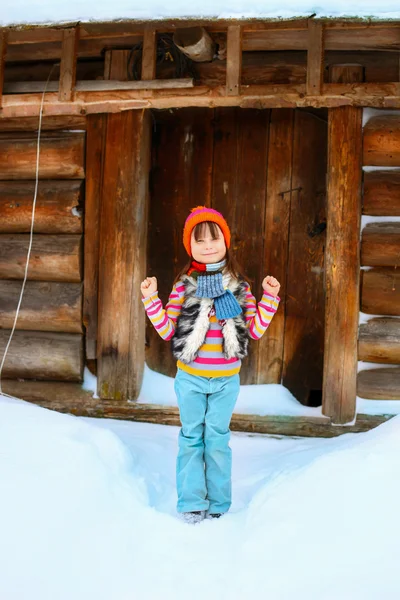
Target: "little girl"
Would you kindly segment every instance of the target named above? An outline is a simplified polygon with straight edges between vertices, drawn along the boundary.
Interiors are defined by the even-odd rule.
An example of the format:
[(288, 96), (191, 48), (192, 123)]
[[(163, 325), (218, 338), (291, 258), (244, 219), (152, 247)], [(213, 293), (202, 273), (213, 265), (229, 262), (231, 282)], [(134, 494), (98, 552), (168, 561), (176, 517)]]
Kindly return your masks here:
[(141, 283), (142, 301), (147, 314), (160, 336), (165, 340), (171, 340), (172, 353), (177, 360), (177, 372), (174, 382), (182, 426), (178, 436), (179, 448), (176, 464), (177, 510), (187, 522), (196, 523), (206, 517), (217, 518), (229, 510), (231, 503), (231, 474), (230, 421), (239, 392), (241, 359), (247, 355), (249, 337), (256, 340), (261, 338), (278, 307), (280, 285), (274, 277), (266, 276), (262, 283), (264, 293), (258, 307), (246, 278), (229, 250), (231, 238), (229, 227), (221, 213), (205, 206), (194, 207), (186, 220), (183, 232), (183, 244), (191, 259), (176, 278), (165, 311), (158, 296), (156, 277), (148, 277)]

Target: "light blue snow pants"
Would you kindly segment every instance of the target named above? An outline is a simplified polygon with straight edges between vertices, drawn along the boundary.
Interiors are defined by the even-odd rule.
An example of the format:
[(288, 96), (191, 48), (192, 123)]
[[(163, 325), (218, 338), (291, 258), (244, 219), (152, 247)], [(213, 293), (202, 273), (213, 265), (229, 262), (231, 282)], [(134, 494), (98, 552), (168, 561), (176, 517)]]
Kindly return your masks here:
[(206, 377), (192, 375), (178, 368), (174, 383), (174, 387), (178, 402), (182, 427), (179, 433), (178, 442), (179, 449), (176, 464), (177, 500), (177, 512), (205, 510), (209, 513), (222, 513), (228, 511), (231, 504), (231, 479), (232, 453), (229, 445), (230, 435), (229, 425), (240, 388), (240, 379), (239, 374), (221, 377)]

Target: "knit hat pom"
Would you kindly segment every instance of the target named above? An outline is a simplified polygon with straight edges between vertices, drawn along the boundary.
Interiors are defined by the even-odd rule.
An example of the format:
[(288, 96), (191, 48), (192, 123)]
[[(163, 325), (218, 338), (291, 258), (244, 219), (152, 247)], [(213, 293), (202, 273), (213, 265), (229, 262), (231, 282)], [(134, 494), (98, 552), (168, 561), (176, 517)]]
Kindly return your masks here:
[(222, 214), (214, 209), (204, 206), (197, 206), (192, 208), (190, 213), (185, 222), (183, 233), (183, 243), (187, 252), (191, 257), (191, 234), (194, 227), (198, 224), (207, 221), (215, 222), (220, 228), (224, 236), (226, 247), (229, 248), (231, 237), (230, 230), (228, 225)]

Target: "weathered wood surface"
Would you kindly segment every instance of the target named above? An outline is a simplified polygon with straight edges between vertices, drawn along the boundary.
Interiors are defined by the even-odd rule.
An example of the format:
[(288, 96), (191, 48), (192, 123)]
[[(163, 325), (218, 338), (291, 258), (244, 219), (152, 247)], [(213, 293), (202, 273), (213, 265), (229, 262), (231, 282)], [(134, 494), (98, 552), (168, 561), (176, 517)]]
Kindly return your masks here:
[[(44, 233), (48, 234), (65, 233), (73, 234), (82, 232), (83, 184), (80, 180), (39, 180), (38, 185), (34, 223), (34, 233)], [(30, 232), (35, 188), (35, 181), (0, 181), (0, 233), (23, 233)]]
[(370, 314), (400, 316), (400, 269), (383, 268), (374, 268), (361, 271), (361, 311)]
[(328, 69), (328, 80), (335, 83), (347, 83), (360, 82), (364, 81), (364, 67), (360, 65), (339, 64), (331, 63)]
[[(72, 234), (52, 235), (38, 234), (33, 236), (32, 246), (28, 271), (28, 279), (32, 280), (51, 281), (80, 282), (82, 278), (82, 258), (81, 254), (82, 236)], [(30, 234), (0, 234), (0, 279), (24, 279)]]
[[(305, 83), (306, 76), (307, 54), (303, 51), (277, 51), (273, 52), (259, 51), (242, 53), (242, 85)], [(339, 63), (354, 64), (359, 63), (351, 69), (359, 68), (363, 72), (363, 81), (368, 82), (392, 82), (398, 79), (398, 58), (395, 52), (366, 52), (326, 51), (324, 55), (324, 81), (329, 81), (329, 70), (331, 64), (336, 68)], [(49, 66), (47, 62), (19, 62), (7, 64), (7, 69), (5, 75), (5, 82), (30, 81), (46, 81), (49, 73)], [(129, 50), (106, 50), (104, 59), (80, 60), (77, 65), (77, 80), (100, 80), (104, 75), (104, 79), (120, 79), (120, 76), (109, 77), (109, 56), (113, 53), (129, 53)], [(216, 60), (206, 63), (197, 63), (196, 68), (196, 84), (210, 86), (225, 85), (226, 77), (226, 60)], [(171, 79), (175, 77), (175, 65), (170, 61), (165, 61), (157, 66), (157, 79)], [(56, 65), (52, 72), (51, 81), (59, 81), (59, 71)], [(51, 129), (48, 124), (50, 118), (44, 115), (42, 124), (45, 129)], [(85, 118), (77, 115), (76, 119), (84, 122)], [(13, 127), (17, 129), (27, 130), (29, 127)], [(84, 125), (70, 128), (74, 129), (82, 129)], [(124, 68), (126, 73), (125, 62), (119, 73)], [(37, 119), (35, 118), (35, 128), (37, 128)], [(0, 126), (4, 123), (0, 119)]]
[(400, 364), (400, 319), (388, 318), (374, 318), (365, 323), (360, 325), (359, 331), (358, 348), (358, 360), (377, 363)]
[(363, 370), (358, 373), (357, 384), (357, 395), (362, 398), (381, 400), (400, 400), (400, 368), (394, 367), (387, 367), (389, 368), (367, 369)]
[[(41, 137), (39, 175), (40, 179), (80, 179), (84, 177), (84, 154), (85, 136), (84, 132), (60, 132), (48, 132)], [(36, 179), (37, 132), (0, 133), (0, 180), (21, 179)]]
[(320, 94), (322, 89), (323, 78), (324, 54), (324, 37), (325, 31), (322, 22), (315, 21), (310, 18), (308, 26), (307, 66), (307, 94), (311, 95)]
[(157, 47), (157, 33), (155, 29), (149, 26), (144, 30), (143, 41), (142, 59), (141, 80), (151, 80), (156, 78), (156, 69)]
[(242, 56), (242, 30), (241, 25), (232, 25), (228, 27), (227, 36), (227, 46), (226, 69), (226, 91), (227, 95), (235, 95), (240, 94), (241, 88)]
[[(189, 258), (183, 246), (181, 234), (184, 222), (192, 207), (199, 205), (211, 206), (211, 197), (213, 170), (212, 166), (214, 137), (218, 137), (221, 143), (224, 138), (219, 120), (213, 132), (214, 111), (205, 109), (195, 108), (155, 113), (156, 125), (152, 142), (151, 198), (157, 198), (157, 202), (151, 201), (149, 208), (148, 239), (149, 238), (147, 275), (157, 277), (159, 296), (165, 306), (172, 288), (172, 283), (178, 271), (185, 265)], [(163, 341), (146, 315), (146, 362), (149, 368), (173, 377), (176, 372), (176, 362), (171, 353), (170, 342)], [(218, 160), (226, 160), (228, 165), (231, 155), (218, 153)], [(226, 170), (220, 172), (222, 189)]]
[(398, 114), (386, 115), (372, 117), (366, 124), (364, 128), (363, 143), (363, 164), (374, 166), (400, 166), (400, 118)]
[(353, 107), (343, 107), (329, 110), (328, 135), (329, 152), (328, 163), (327, 231), (325, 260), (326, 294), (324, 367), (322, 413), (331, 417), (334, 423), (345, 423), (353, 419), (356, 410), (357, 348), (358, 318), (359, 314), (360, 244), (362, 156), (362, 109)]
[(83, 310), (83, 322), (85, 326), (85, 333), (86, 357), (90, 360), (95, 359), (97, 355), (96, 351), (97, 337), (99, 257), (99, 229), (100, 209), (103, 179), (103, 167), (107, 119), (107, 115), (90, 115), (87, 120), (85, 199), (85, 232), (84, 255), (84, 287)]
[[(164, 425), (181, 426), (178, 407), (161, 405), (116, 402), (102, 400), (93, 397), (92, 392), (83, 390), (80, 384), (73, 383), (34, 381), (19, 381), (4, 379), (2, 383), (3, 391), (46, 408), (79, 416), (120, 419), (153, 423), (159, 423)], [(357, 433), (367, 431), (390, 419), (393, 415), (368, 415), (358, 414), (355, 424), (350, 426), (342, 426), (332, 425), (328, 418), (320, 417), (272, 416), (246, 415), (234, 413), (231, 420), (230, 429), (234, 431), (269, 434), (275, 436), (332, 437), (347, 433)]]
[[(74, 283), (42, 282), (29, 281), (26, 284), (18, 318), (16, 328), (22, 330), (56, 331), (61, 332), (82, 333), (82, 284)], [(0, 280), (0, 329), (11, 329), (13, 325), (21, 291), (22, 282), (10, 280)]]
[[(23, 378), (45, 380), (74, 381), (81, 381), (83, 374), (83, 338), (81, 334), (32, 331), (19, 331), (15, 330), (13, 336), (4, 365), (2, 376), (10, 379)], [(9, 330), (0, 329), (0, 355), (2, 358), (10, 335)]]
[(60, 69), (59, 86), (59, 101), (69, 101), (73, 100), (76, 80), (77, 54), (79, 35), (79, 25), (71, 28), (64, 28), (63, 32)]
[[(86, 117), (82, 116), (48, 116), (44, 115), (42, 118), (42, 132), (46, 131), (66, 129), (86, 130)], [(37, 132), (39, 122), (38, 117), (18, 117), (20, 118), (0, 119), (0, 132), (22, 131), (26, 132), (32, 130)]]
[(363, 213), (367, 215), (386, 216), (400, 216), (400, 170), (396, 171), (376, 171), (364, 172), (363, 201)]
[[(322, 85), (322, 94), (318, 96), (306, 95), (306, 84), (278, 84), (242, 86), (241, 94), (234, 96), (226, 94), (226, 87), (219, 86), (212, 88), (205, 86), (195, 86), (191, 88), (174, 89), (172, 93), (170, 89), (146, 90), (123, 90), (76, 92), (76, 100), (72, 102), (58, 102), (56, 91), (47, 93), (46, 115), (76, 115), (102, 113), (114, 113), (127, 110), (140, 110), (148, 108), (164, 109), (190, 107), (198, 107), (237, 106), (243, 108), (253, 108), (316, 107), (366, 106), (381, 108), (400, 108), (400, 81), (391, 83), (327, 84)], [(29, 94), (11, 94), (3, 96), (3, 109), (0, 115), (0, 119), (14, 118), (20, 116), (25, 117), (39, 115), (42, 94), (37, 93)]]
[[(287, 189), (281, 187), (281, 191), (287, 192), (278, 198), (280, 202), (286, 200), (289, 204), (289, 222), (281, 223), (281, 228), (288, 227), (288, 242), (286, 271), (282, 279), (285, 283), (283, 292), (285, 296), (283, 345), (284, 349), (282, 379), (281, 383), (303, 404), (320, 403), (322, 393), (325, 319), (324, 254), (326, 239), (326, 181), (328, 144), (327, 139), (328, 131), (327, 122), (320, 116), (296, 110), (294, 118), (292, 169), (291, 184)], [(269, 163), (269, 169), (274, 171), (274, 165)]]
[[(352, 50), (367, 51), (373, 49), (395, 52), (400, 48), (396, 21), (373, 23), (347, 23), (326, 21), (326, 48), (343, 51)], [(244, 50), (307, 50), (307, 27), (309, 19), (268, 22), (242, 21)], [(148, 23), (112, 22), (114, 23), (80, 23), (80, 42), (78, 52), (79, 58), (100, 56), (104, 47), (131, 47), (140, 41)], [(24, 29), (11, 31), (9, 39), (9, 54), (6, 59), (11, 62), (24, 60), (59, 59), (62, 28), (36, 28), (31, 30)], [(232, 21), (222, 20), (192, 19), (184, 22), (186, 27), (204, 25), (210, 33), (225, 31)], [(152, 21), (152, 27), (164, 31), (175, 31), (179, 24), (174, 20), (168, 21)]]
[(385, 222), (381, 223), (371, 223), (366, 225), (362, 230), (361, 253), (361, 265), (366, 266), (400, 266), (400, 223), (396, 222)]
[(5, 75), (5, 60), (7, 49), (8, 37), (9, 33), (8, 29), (4, 28), (5, 29), (0, 30), (0, 108), (1, 110), (3, 90)]
[(145, 317), (141, 300), (140, 283), (145, 277), (148, 211), (148, 176), (150, 165), (151, 127), (151, 115), (145, 111), (128, 111), (122, 114), (108, 115), (107, 122), (100, 224), (98, 330), (97, 356), (98, 364), (98, 395), (105, 399), (124, 400), (128, 398), (135, 400), (139, 393), (143, 377), (145, 342)]
[(267, 269), (274, 271), (270, 273), (282, 284), (279, 295), (281, 299), (279, 309), (274, 316), (266, 334), (257, 343), (259, 348), (258, 361), (254, 367), (257, 373), (256, 383), (281, 383), (283, 368), (284, 342), (286, 299), (286, 278), (288, 258), (291, 193), (291, 186), (293, 163), (294, 111), (291, 109), (271, 110), (268, 152), (266, 198), (265, 202), (264, 247), (263, 253), (264, 257), (265, 275)]

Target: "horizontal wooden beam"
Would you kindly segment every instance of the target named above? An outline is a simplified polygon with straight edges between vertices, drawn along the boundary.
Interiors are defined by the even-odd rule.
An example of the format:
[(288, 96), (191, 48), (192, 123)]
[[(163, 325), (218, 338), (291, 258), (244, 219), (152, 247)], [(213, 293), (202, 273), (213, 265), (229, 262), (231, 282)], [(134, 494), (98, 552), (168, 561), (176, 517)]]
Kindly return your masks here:
[[(189, 78), (184, 79), (174, 79), (129, 81), (111, 80), (90, 80), (86, 81), (82, 80), (77, 82), (75, 87), (76, 91), (86, 92), (93, 91), (103, 91), (105, 92), (117, 90), (173, 89), (190, 88), (194, 87), (193, 79)], [(38, 81), (32, 81), (28, 82), (11, 82), (3, 84), (5, 93), (10, 94), (32, 93), (43, 92), (46, 86), (46, 82)], [(47, 92), (53, 92), (58, 91), (60, 84), (56, 81), (52, 81), (47, 84)]]
[[(400, 108), (400, 82), (382, 84), (361, 83), (357, 84), (325, 84), (322, 88), (322, 96), (307, 96), (305, 84), (296, 85), (286, 84), (272, 84), (256, 86), (241, 86), (242, 94), (234, 96), (227, 95), (224, 85), (211, 88), (206, 86), (169, 90), (123, 90), (90, 92), (76, 91), (75, 102), (59, 102), (57, 93), (51, 92), (46, 95), (44, 106), (44, 115), (81, 115), (105, 112), (119, 112), (123, 110), (149, 108), (162, 108), (236, 106), (247, 108), (315, 107), (362, 106), (385, 108)], [(39, 115), (41, 100), (41, 93), (11, 94), (3, 97), (3, 109), (0, 115), (0, 119), (35, 116)]]
[[(180, 426), (179, 412), (178, 407), (152, 404), (140, 404), (132, 402), (108, 401), (93, 397), (92, 392), (82, 389), (81, 385), (72, 383), (37, 381), (3, 379), (2, 384), (3, 391), (46, 408), (60, 412), (73, 414), (77, 416), (86, 416), (102, 418), (109, 418)], [(358, 414), (355, 425), (349, 426), (338, 426), (332, 425), (327, 417), (313, 417), (274, 415), (261, 416), (252, 414), (242, 414), (234, 413), (230, 425), (231, 430), (282, 436), (323, 437), (332, 437), (347, 433), (357, 433), (367, 431), (390, 419), (392, 415), (383, 414), (379, 415), (368, 415)]]

